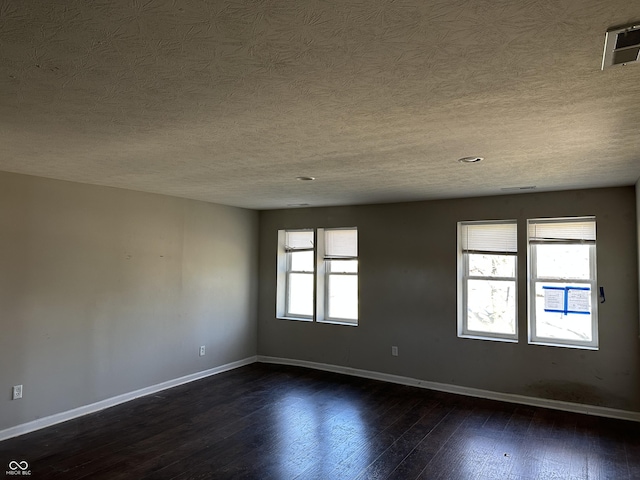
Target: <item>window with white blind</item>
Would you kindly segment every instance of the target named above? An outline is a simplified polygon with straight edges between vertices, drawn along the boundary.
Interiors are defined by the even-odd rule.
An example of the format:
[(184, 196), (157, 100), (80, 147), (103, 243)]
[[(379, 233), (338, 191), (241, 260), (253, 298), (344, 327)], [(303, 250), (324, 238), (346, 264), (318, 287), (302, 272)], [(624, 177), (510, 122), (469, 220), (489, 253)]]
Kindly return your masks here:
[(510, 341), (517, 341), (517, 223), (513, 220), (507, 221), (479, 221), (458, 223), (458, 335), (462, 337), (480, 338)]
[(358, 252), (357, 229), (350, 228), (348, 229), (324, 229), (324, 314), (320, 316), (323, 321), (336, 321), (342, 323), (357, 323), (358, 317)]
[(284, 246), (283, 244), (285, 275), (284, 316), (312, 319), (314, 311), (314, 281), (315, 263), (314, 234), (313, 230), (304, 230), (300, 231), (284, 231)]
[(596, 265), (596, 222), (594, 217), (576, 217), (574, 218), (552, 218), (528, 220), (529, 274), (528, 298), (529, 316), (529, 343), (598, 349)]
[(284, 319), (303, 320), (354, 325), (358, 324), (358, 234), (356, 228), (319, 228), (303, 230), (282, 230), (278, 232), (278, 270), (276, 316)]

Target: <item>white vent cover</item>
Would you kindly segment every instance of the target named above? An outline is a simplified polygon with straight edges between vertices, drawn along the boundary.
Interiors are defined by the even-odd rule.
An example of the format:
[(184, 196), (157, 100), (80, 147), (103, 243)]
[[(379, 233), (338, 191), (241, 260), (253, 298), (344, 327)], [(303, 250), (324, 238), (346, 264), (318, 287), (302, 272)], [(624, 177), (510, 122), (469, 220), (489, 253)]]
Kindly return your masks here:
[(612, 29), (606, 32), (604, 54), (603, 56), (602, 69), (617, 65), (626, 65), (632, 63), (640, 63), (640, 24), (620, 28)]

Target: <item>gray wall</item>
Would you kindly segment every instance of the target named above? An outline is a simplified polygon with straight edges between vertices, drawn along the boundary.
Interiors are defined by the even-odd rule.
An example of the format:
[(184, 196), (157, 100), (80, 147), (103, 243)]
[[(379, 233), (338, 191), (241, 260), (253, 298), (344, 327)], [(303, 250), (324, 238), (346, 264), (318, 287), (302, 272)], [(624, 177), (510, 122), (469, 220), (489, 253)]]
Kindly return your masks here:
[[(258, 212), (157, 195), (0, 173), (0, 425), (2, 429), (256, 355)], [(24, 399), (10, 401), (12, 385), (24, 384)], [(207, 355), (198, 357), (198, 346), (207, 346)]]
[[(462, 199), (387, 205), (266, 211), (260, 213), (260, 281), (258, 323), (258, 354), (311, 361), (405, 376), (430, 381), (508, 393), (640, 411), (640, 352), (638, 334), (638, 246), (636, 242), (636, 201), (633, 187)], [(528, 345), (526, 339), (526, 218), (578, 215), (597, 215), (597, 237), (598, 283), (606, 288), (607, 302), (599, 306), (600, 349), (596, 351)], [(360, 254), (360, 323), (358, 327), (279, 320), (275, 318), (277, 229), (288, 228), (357, 226), (359, 230)], [(463, 220), (512, 219), (519, 221), (519, 320), (520, 342), (516, 344), (456, 338), (456, 222)], [(399, 357), (391, 357), (391, 345), (399, 346)]]
[[(636, 214), (637, 218), (636, 222), (637, 232), (638, 252), (639, 263), (638, 267), (639, 281), (639, 287), (640, 285), (640, 177), (635, 185), (636, 201)], [(639, 320), (639, 326), (640, 324), (640, 318)]]

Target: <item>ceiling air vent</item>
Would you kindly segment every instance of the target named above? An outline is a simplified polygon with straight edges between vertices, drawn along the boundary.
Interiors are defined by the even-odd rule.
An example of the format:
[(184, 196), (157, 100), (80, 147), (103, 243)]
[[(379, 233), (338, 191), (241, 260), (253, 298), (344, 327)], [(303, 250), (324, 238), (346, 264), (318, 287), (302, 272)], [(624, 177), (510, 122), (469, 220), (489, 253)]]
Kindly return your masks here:
[(612, 29), (606, 32), (604, 54), (603, 56), (602, 69), (617, 65), (626, 65), (632, 63), (640, 63), (640, 24), (620, 28)]

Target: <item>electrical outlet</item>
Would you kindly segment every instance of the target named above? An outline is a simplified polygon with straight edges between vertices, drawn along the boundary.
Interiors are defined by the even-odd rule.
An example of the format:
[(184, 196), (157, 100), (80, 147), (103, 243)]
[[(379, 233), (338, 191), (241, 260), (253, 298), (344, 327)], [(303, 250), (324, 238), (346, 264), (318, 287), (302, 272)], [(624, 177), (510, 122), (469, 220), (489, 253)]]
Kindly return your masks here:
[(22, 398), (23, 392), (23, 385), (17, 385), (13, 387), (12, 398), (14, 400)]
[(206, 349), (205, 346), (200, 346), (199, 352), (199, 356), (204, 356), (205, 354)]
[(392, 346), (391, 349), (392, 356), (398, 356), (398, 347), (396, 346)]

